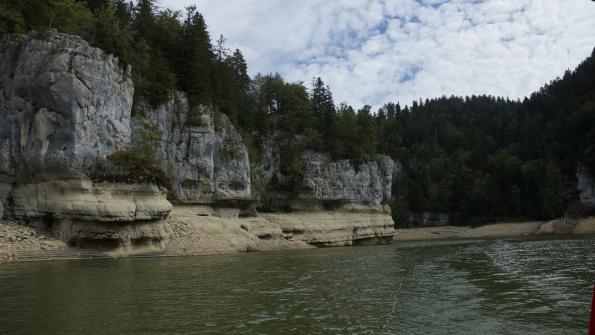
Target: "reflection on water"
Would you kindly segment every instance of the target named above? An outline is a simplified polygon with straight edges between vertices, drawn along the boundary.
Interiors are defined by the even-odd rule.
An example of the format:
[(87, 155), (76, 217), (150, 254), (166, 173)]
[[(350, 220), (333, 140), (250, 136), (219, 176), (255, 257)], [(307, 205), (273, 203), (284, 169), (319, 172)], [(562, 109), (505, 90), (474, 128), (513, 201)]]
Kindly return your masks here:
[(584, 334), (587, 328), (592, 282), (595, 277), (595, 240), (590, 238), (533, 240), (523, 239), (480, 241), (395, 243), (391, 246), (294, 251), (208, 257), (69, 261), (0, 265), (0, 334), (114, 334), (118, 333), (153, 334), (313, 334)]

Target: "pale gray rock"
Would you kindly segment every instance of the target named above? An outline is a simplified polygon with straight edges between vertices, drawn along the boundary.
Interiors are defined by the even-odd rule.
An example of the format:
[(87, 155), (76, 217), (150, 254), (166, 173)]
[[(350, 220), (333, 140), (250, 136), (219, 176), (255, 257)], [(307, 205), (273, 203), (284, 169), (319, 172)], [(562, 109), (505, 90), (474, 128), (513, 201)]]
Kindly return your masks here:
[(0, 42), (0, 124), (11, 126), (0, 128), (0, 175), (7, 177), (14, 176), (25, 167), (41, 170), (40, 166), (50, 168), (54, 172), (60, 168), (84, 169), (95, 161), (128, 145), (130, 138), (130, 113), (134, 92), (132, 80), (124, 71), (117, 58), (98, 49), (76, 36), (54, 33), (43, 39), (37, 38), (35, 33), (23, 36), (5, 35)]
[(313, 152), (306, 152), (303, 156), (304, 173), (303, 184), (303, 192), (299, 195), (300, 199), (327, 201), (341, 201), (359, 204), (374, 209), (382, 208), (382, 204), (390, 201), (391, 196), (393, 176), (398, 172), (398, 166), (390, 157), (382, 156), (377, 160), (364, 163), (357, 167), (349, 160), (332, 161), (327, 155)]
[(280, 166), (280, 157), (279, 153), (275, 149), (274, 142), (269, 140), (265, 144), (261, 146), (260, 163), (258, 166), (258, 174), (261, 180), (260, 181), (265, 185), (269, 184), (273, 176), (279, 174)]
[[(123, 68), (117, 58), (91, 46), (79, 37), (51, 32), (48, 36), (41, 38), (36, 34), (3, 36), (0, 42), (0, 124), (4, 125), (0, 130), (0, 203), (14, 219), (54, 228), (66, 225), (86, 226), (93, 230), (99, 222), (105, 226), (113, 225), (115, 229), (129, 229), (138, 222), (146, 224), (164, 219), (172, 209), (163, 189), (151, 184), (133, 184), (101, 183), (91, 178), (99, 162), (105, 163), (108, 155), (130, 147), (130, 118), (134, 92), (130, 71)], [(105, 235), (97, 234), (99, 240)]]
[(579, 164), (576, 171), (577, 183), (577, 189), (579, 192), (579, 197), (582, 204), (586, 206), (595, 208), (595, 180), (592, 175), (588, 172), (587, 168), (583, 164)]
[[(402, 170), (401, 164), (386, 156), (380, 156), (375, 160), (368, 161), (356, 167), (351, 160), (340, 160), (334, 161), (326, 154), (311, 151), (307, 151), (302, 154), (303, 180), (297, 198), (290, 204), (293, 209), (304, 211), (316, 211), (343, 208), (351, 211), (366, 210), (389, 212), (387, 204), (391, 201), (393, 182)], [(262, 146), (260, 160), (254, 173), (255, 187), (261, 197), (266, 190), (266, 185), (270, 184), (274, 176), (280, 183), (286, 178), (280, 171), (280, 156), (273, 142), (269, 141)]]
[(144, 132), (157, 129), (161, 139), (155, 149), (158, 158), (162, 161), (163, 167), (171, 179), (171, 198), (176, 201), (191, 203), (213, 203), (219, 201), (250, 200), (251, 194), (250, 161), (241, 136), (225, 115), (213, 112), (205, 106), (198, 106), (191, 108), (187, 96), (181, 92), (174, 92), (166, 103), (153, 107), (146, 102), (139, 104), (138, 117), (133, 118), (133, 141), (141, 141)]
[[(185, 93), (175, 91), (165, 103), (155, 107), (141, 100), (136, 103), (135, 118), (130, 118), (134, 93), (129, 67), (125, 70), (115, 57), (89, 45), (79, 37), (54, 33), (42, 39), (32, 35), (4, 37), (0, 41), (0, 124), (9, 126), (0, 127), (0, 207), (7, 209), (10, 217), (47, 226), (57, 237), (76, 245), (110, 243), (115, 245), (160, 243), (169, 238), (168, 225), (165, 221), (172, 209), (164, 190), (156, 185), (108, 182), (95, 176), (95, 168), (106, 162), (106, 157), (115, 152), (140, 148), (147, 140), (171, 180), (170, 199), (180, 203), (201, 204), (212, 208), (214, 232), (220, 223), (251, 217), (253, 224), (233, 224), (233, 231), (247, 236), (246, 251), (262, 241), (300, 240), (300, 247), (306, 243), (325, 246), (388, 242), (392, 235), (392, 221), (385, 208), (390, 199), (393, 180), (399, 170), (398, 164), (384, 156), (356, 167), (348, 160), (333, 161), (326, 155), (310, 152), (303, 154), (304, 178), (298, 200), (320, 204), (323, 211), (332, 202), (333, 215), (323, 218), (329, 222), (326, 231), (318, 233), (322, 218), (318, 216), (282, 219), (286, 227), (259, 219), (253, 205), (253, 179), (265, 187), (275, 175), (281, 181), (280, 156), (273, 141), (265, 145), (257, 171), (252, 173), (248, 151), (240, 134), (224, 114), (215, 112), (204, 106), (191, 106)], [(352, 218), (352, 213), (360, 210), (369, 211)], [(295, 238), (303, 227), (302, 238)], [(191, 216), (202, 218), (198, 212)]]
[(87, 179), (71, 179), (21, 184), (17, 184), (12, 191), (13, 209), (14, 215), (19, 218), (25, 218), (33, 222), (40, 221), (73, 221), (89, 223), (103, 222), (117, 224), (129, 224), (137, 222), (157, 221), (166, 217), (172, 209), (172, 205), (166, 199), (164, 191), (156, 185), (145, 184), (95, 183)]
[(376, 244), (388, 244), (392, 241), (395, 230), (392, 218), (384, 213), (370, 213), (338, 211), (321, 211), (317, 212), (305, 212), (283, 213), (261, 214), (265, 219), (274, 224), (278, 224), (286, 235), (291, 234), (292, 238), (320, 247), (329, 247)]

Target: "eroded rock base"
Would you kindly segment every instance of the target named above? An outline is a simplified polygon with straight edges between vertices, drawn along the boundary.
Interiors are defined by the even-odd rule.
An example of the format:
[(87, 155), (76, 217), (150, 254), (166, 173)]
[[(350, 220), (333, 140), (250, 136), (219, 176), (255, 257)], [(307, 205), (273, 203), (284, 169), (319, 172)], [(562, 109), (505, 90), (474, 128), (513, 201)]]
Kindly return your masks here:
[[(391, 243), (394, 232), (392, 219), (389, 215), (381, 213), (355, 213), (340, 211), (308, 213), (304, 212), (261, 214), (250, 217), (240, 217), (240, 209), (186, 204), (175, 206), (168, 218), (157, 222), (118, 223), (110, 222), (88, 222), (69, 220), (54, 222), (49, 229), (27, 227), (16, 223), (0, 223), (0, 261), (17, 261), (21, 260), (137, 256), (149, 253), (154, 256), (171, 256), (204, 255), (286, 249), (299, 249), (320, 247), (353, 246)], [(5, 231), (17, 231), (13, 234), (1, 233)]]
[(164, 243), (169, 240), (170, 235), (170, 231), (165, 221), (129, 224), (97, 223), (64, 221), (57, 223), (52, 227), (52, 231), (55, 236), (69, 245), (74, 247), (107, 250), (145, 248), (151, 248), (158, 249), (162, 248)]
[(383, 213), (372, 213), (337, 211), (326, 211), (324, 212), (303, 212), (264, 214), (262, 216), (272, 223), (280, 226), (282, 231), (287, 234), (292, 234), (295, 238), (319, 247), (329, 247), (376, 244), (386, 244), (391, 242), (394, 231), (394, 224), (390, 215)]

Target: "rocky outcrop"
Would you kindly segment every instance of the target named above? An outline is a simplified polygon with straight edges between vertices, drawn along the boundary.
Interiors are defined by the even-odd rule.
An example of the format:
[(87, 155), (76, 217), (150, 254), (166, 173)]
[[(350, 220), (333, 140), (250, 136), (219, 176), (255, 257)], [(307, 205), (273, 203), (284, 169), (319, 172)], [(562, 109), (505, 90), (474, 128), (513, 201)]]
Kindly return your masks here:
[[(45, 39), (37, 39), (34, 34), (19, 37), (5, 36), (0, 42), (0, 124), (11, 126), (0, 127), (0, 174), (12, 178), (26, 166), (33, 168), (52, 167), (51, 171), (63, 173), (65, 169), (81, 170), (107, 155), (126, 146), (130, 138), (130, 114), (134, 90), (131, 78), (116, 58), (88, 45), (85, 41), (75, 36), (54, 33)], [(37, 172), (50, 171), (38, 169)]]
[(90, 222), (120, 223), (121, 224), (139, 221), (149, 221), (162, 219), (171, 211), (172, 205), (165, 199), (163, 190), (154, 185), (144, 184), (94, 183), (86, 179), (76, 180), (60, 180), (16, 185), (12, 192), (13, 210), (15, 216), (31, 218), (50, 218), (54, 220), (68, 220)]
[[(117, 151), (126, 149), (130, 143), (130, 119), (134, 90), (129, 68), (125, 69), (115, 57), (89, 45), (77, 36), (53, 33), (42, 39), (34, 33), (24, 36), (4, 36), (0, 42), (0, 124), (7, 125), (0, 128), (0, 200), (7, 214), (14, 219), (45, 226), (65, 240), (94, 239), (103, 240), (109, 238), (110, 231), (119, 231), (118, 239), (128, 239), (128, 235), (145, 236), (145, 232), (129, 226), (140, 222), (147, 223), (161, 221), (173, 207), (165, 198), (165, 191), (155, 185), (136, 184), (103, 183), (93, 177), (100, 163), (108, 163), (107, 156)], [(161, 238), (160, 234), (150, 231), (151, 238)], [(96, 227), (100, 222), (104, 228)]]
[(367, 162), (356, 168), (350, 160), (331, 161), (328, 155), (310, 152), (306, 152), (303, 156), (304, 167), (303, 190), (298, 197), (303, 200), (342, 202), (367, 208), (382, 211), (382, 204), (390, 202), (393, 176), (396, 172), (397, 167), (393, 160), (386, 156), (381, 156), (378, 160)]
[(280, 226), (282, 231), (286, 234), (291, 234), (294, 238), (319, 247), (328, 247), (375, 244), (387, 244), (392, 242), (394, 231), (394, 224), (390, 216), (382, 213), (352, 213), (345, 211), (324, 211), (319, 212), (306, 212), (262, 214), (267, 220)]
[(156, 152), (171, 180), (171, 199), (177, 202), (206, 204), (227, 201), (251, 200), (250, 164), (247, 150), (239, 133), (224, 114), (212, 112), (209, 108), (202, 106), (191, 107), (185, 93), (175, 91), (167, 102), (154, 108), (146, 103), (139, 104), (138, 117), (133, 122), (133, 136), (137, 141), (141, 139), (144, 132), (151, 128), (158, 130), (160, 139)]
[[(269, 213), (262, 214), (267, 220), (280, 226), (284, 233), (293, 235), (295, 238), (317, 246), (339, 246), (388, 243), (393, 240), (394, 226), (388, 204), (391, 200), (393, 180), (401, 170), (400, 165), (387, 156), (381, 156), (377, 159), (356, 166), (349, 160), (332, 161), (328, 155), (312, 152), (305, 152), (302, 156), (303, 175), (302, 184), (296, 197), (290, 200), (289, 207), (293, 210), (289, 213)], [(278, 181), (287, 178), (279, 172), (280, 168), (279, 156), (270, 142), (263, 148), (258, 172), (262, 175), (261, 181), (270, 182), (275, 176)]]
[(577, 168), (576, 174), (577, 180), (577, 189), (579, 193), (579, 197), (582, 204), (587, 207), (591, 208), (595, 208), (595, 180), (584, 165), (580, 164)]
[[(299, 210), (311, 210), (340, 209), (385, 212), (389, 209), (385, 205), (391, 201), (393, 180), (401, 170), (401, 165), (387, 156), (380, 156), (377, 160), (368, 161), (356, 167), (351, 160), (342, 160), (334, 161), (326, 154), (308, 151), (302, 154), (303, 178), (299, 192), (292, 204), (293, 208)], [(278, 181), (286, 178), (280, 171), (280, 157), (272, 144), (268, 143), (261, 149), (262, 153), (258, 170), (262, 181), (266, 184), (271, 182), (274, 175)]]
[[(96, 247), (141, 246), (158, 245), (171, 254), (205, 253), (199, 243), (211, 243), (215, 252), (263, 250), (285, 247), (334, 246), (388, 242), (392, 237), (392, 222), (387, 204), (391, 197), (392, 178), (400, 168), (389, 158), (384, 156), (356, 167), (349, 160), (333, 161), (326, 155), (309, 152), (303, 154), (303, 183), (293, 205), (294, 213), (259, 215), (255, 209), (252, 177), (269, 184), (274, 174), (281, 178), (279, 156), (270, 142), (270, 151), (263, 150), (264, 163), (257, 173), (252, 173), (248, 151), (241, 136), (226, 116), (203, 106), (192, 106), (184, 92), (173, 92), (168, 101), (156, 107), (138, 99), (132, 118), (134, 90), (129, 68), (123, 67), (117, 58), (89, 45), (78, 37), (53, 32), (41, 39), (34, 33), (24, 36), (4, 36), (0, 42), (0, 124), (11, 126), (0, 128), (0, 209), (0, 214), (50, 232), (70, 245)], [(108, 158), (114, 153), (133, 155), (136, 148), (147, 148), (152, 151), (170, 180), (169, 195), (162, 187), (131, 178)], [(168, 216), (173, 209), (168, 199), (177, 204), (176, 215)]]

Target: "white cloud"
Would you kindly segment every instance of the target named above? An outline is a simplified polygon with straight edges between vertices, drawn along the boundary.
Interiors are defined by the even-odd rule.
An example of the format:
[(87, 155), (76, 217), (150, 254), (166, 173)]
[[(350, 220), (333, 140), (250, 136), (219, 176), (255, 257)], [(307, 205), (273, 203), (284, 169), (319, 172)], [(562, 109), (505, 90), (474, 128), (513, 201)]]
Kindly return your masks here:
[(225, 35), (230, 47), (241, 49), (246, 56), (251, 73), (279, 72), (289, 80), (309, 82), (314, 76), (320, 76), (332, 87), (336, 102), (345, 101), (356, 106), (367, 104), (377, 107), (389, 100), (409, 104), (412, 100), (447, 95), (489, 94), (514, 98), (521, 98), (540, 88), (543, 84), (573, 68), (590, 53), (595, 45), (595, 3), (585, 0), (359, 0), (303, 0), (299, 1), (277, 0), (161, 0), (161, 5), (177, 9), (195, 3), (206, 19), (212, 36)]

